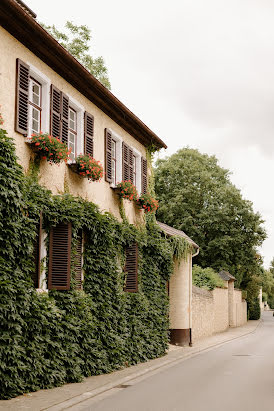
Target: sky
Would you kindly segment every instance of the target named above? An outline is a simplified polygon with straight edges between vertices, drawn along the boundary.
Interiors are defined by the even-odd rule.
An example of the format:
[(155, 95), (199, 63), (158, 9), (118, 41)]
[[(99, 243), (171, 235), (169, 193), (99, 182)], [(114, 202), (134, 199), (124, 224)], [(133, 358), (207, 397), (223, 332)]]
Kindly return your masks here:
[(108, 70), (113, 93), (168, 145), (168, 149), (160, 153), (161, 157), (172, 154), (180, 148), (188, 146), (217, 157), (221, 166), (230, 170), (232, 182), (241, 190), (243, 197), (253, 202), (254, 210), (263, 216), (268, 236), (261, 249), (266, 269), (274, 255), (274, 195), (272, 183), (274, 171), (274, 3), (269, 0), (184, 0), (140, 0), (136, 2), (125, 0), (106, 1), (70, 0), (24, 0), (37, 15), (37, 20), (61, 29), (67, 20), (87, 25), (92, 31), (91, 53), (94, 57), (103, 56)]

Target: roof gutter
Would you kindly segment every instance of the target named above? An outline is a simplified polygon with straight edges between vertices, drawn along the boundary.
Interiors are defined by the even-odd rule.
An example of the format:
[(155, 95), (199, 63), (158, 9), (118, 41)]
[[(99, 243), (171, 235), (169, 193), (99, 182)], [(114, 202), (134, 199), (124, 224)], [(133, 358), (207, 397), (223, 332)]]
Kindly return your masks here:
[(64, 48), (25, 10), (15, 0), (0, 0), (0, 23), (5, 29), (62, 77), (118, 124), (126, 131), (134, 137), (145, 146), (154, 145), (158, 149), (163, 148), (167, 148), (166, 144), (154, 133), (117, 98), (92, 75)]

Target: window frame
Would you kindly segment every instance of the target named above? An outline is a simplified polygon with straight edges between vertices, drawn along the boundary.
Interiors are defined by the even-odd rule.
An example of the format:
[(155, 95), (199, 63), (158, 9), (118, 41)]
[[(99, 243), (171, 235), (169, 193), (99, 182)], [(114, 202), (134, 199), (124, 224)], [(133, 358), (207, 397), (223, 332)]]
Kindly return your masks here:
[[(31, 75), (29, 80), (28, 101), (29, 110), (28, 119), (28, 135), (30, 136), (33, 134), (37, 134), (41, 132), (42, 118), (42, 105), (43, 97), (42, 84), (38, 81), (32, 76)], [(32, 94), (32, 87), (34, 83), (39, 86), (40, 90), (40, 96), (39, 94), (40, 102), (40, 106), (36, 105), (32, 100), (31, 102)], [(35, 108), (39, 113), (39, 130), (35, 132), (32, 128), (32, 122), (33, 118), (32, 113), (33, 108)]]
[(116, 142), (116, 178), (115, 185), (112, 181), (110, 184), (110, 188), (115, 188), (116, 187), (118, 183), (122, 181), (122, 144), (123, 140), (122, 139), (116, 132), (111, 129), (109, 129), (111, 133), (111, 139)]
[[(68, 150), (70, 147), (70, 143), (69, 138), (70, 140), (70, 135), (71, 133), (74, 137), (74, 157), (72, 160), (70, 157), (70, 160), (74, 163), (77, 156), (77, 128), (78, 124), (77, 119), (77, 112), (69, 103), (69, 109), (68, 128)], [(71, 122), (70, 115), (71, 110), (74, 114), (75, 112), (75, 129), (72, 129), (70, 126), (70, 120)]]
[(76, 133), (75, 156), (74, 160), (69, 159), (67, 164), (75, 164), (75, 160), (77, 156), (81, 153), (84, 153), (84, 118), (85, 108), (76, 100), (68, 94), (66, 94), (69, 100), (69, 108), (76, 112), (76, 122), (77, 126)]
[[(41, 98), (40, 105), (41, 109), (40, 116), (41, 120), (40, 127), (40, 131), (44, 133), (49, 133), (50, 125), (50, 89), (51, 83), (50, 79), (34, 66), (27, 61), (26, 63), (29, 67), (29, 75), (30, 77), (28, 95), (28, 100), (30, 103), (31, 80), (35, 81), (36, 83), (40, 84), (41, 88)], [(28, 133), (27, 137), (30, 138), (31, 136), (31, 127), (30, 123), (31, 115), (29, 109), (28, 118)]]

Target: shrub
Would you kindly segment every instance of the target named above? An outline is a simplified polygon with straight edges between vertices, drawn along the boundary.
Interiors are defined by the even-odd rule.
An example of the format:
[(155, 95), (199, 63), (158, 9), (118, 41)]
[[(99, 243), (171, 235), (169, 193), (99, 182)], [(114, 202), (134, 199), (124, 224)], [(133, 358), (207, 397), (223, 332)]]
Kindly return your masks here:
[(259, 301), (258, 297), (257, 299), (256, 297), (253, 301), (248, 304), (249, 318), (251, 320), (256, 320), (260, 319), (261, 313)]
[(138, 199), (138, 194), (135, 186), (130, 180), (128, 181), (123, 181), (117, 184), (117, 188), (119, 189), (119, 193), (120, 197), (127, 199), (131, 201), (137, 201)]
[(103, 168), (100, 162), (95, 160), (95, 159), (88, 154), (85, 155), (81, 154), (76, 158), (77, 172), (83, 177), (85, 177), (92, 181), (99, 181), (103, 176)]
[(209, 267), (207, 268), (203, 268), (197, 265), (193, 265), (192, 276), (192, 281), (195, 286), (206, 289), (211, 290), (217, 287), (219, 287), (224, 288), (225, 286), (224, 282), (219, 276), (213, 269)]
[(33, 134), (29, 140), (30, 144), (36, 153), (43, 159), (45, 159), (51, 163), (49, 164), (58, 164), (63, 161), (67, 162), (69, 158), (70, 152), (71, 151), (65, 144), (61, 142), (59, 138), (55, 138), (47, 133), (42, 133), (38, 134)]
[(146, 213), (152, 212), (156, 212), (156, 211), (158, 208), (159, 207), (158, 202), (150, 193), (144, 193), (146, 194), (142, 194), (137, 201), (137, 203), (140, 207), (144, 209)]

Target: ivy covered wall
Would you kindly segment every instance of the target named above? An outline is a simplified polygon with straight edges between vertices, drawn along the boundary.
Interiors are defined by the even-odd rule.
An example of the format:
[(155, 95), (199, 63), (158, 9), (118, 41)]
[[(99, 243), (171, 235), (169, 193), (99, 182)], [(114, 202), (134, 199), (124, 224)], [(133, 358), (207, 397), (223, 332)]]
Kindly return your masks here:
[[(136, 228), (125, 221), (121, 223), (109, 214), (102, 214), (94, 204), (67, 194), (54, 196), (47, 190), (39, 186), (34, 167), (28, 176), (24, 174), (16, 159), (13, 143), (4, 130), (0, 129), (0, 321), (1, 325), (0, 342), (0, 399), (7, 399), (25, 392), (57, 386), (69, 382), (80, 382), (83, 377), (104, 373), (163, 355), (168, 344), (168, 301), (166, 283), (172, 271), (172, 248), (169, 241), (162, 237), (153, 217), (147, 218), (146, 227)], [(33, 261), (33, 245), (41, 209), (43, 213), (44, 228), (48, 233), (49, 227), (63, 221), (72, 223), (72, 249), (76, 244), (78, 229), (83, 228), (85, 235), (84, 266), (85, 275), (83, 291), (76, 290), (74, 283), (73, 257), (71, 291), (51, 291), (47, 293), (37, 293), (32, 283)], [(123, 291), (125, 276), (123, 269), (125, 247), (135, 241), (139, 244), (139, 293), (127, 293)]]

